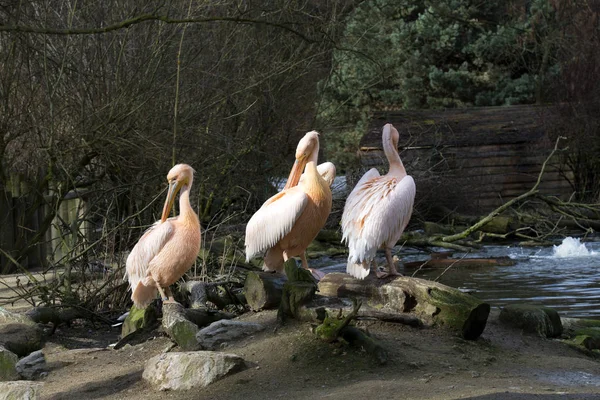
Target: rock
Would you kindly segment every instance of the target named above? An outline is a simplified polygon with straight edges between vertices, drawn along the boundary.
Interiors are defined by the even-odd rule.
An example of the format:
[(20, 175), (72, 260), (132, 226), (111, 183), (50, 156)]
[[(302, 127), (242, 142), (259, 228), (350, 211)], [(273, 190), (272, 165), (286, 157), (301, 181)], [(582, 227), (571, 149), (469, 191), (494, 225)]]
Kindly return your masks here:
[(34, 351), (41, 349), (43, 334), (41, 330), (34, 323), (9, 323), (7, 324), (0, 324), (0, 344), (9, 350), (21, 357), (25, 356)]
[(171, 303), (163, 303), (163, 312), (162, 325), (165, 331), (173, 341), (175, 341), (182, 350), (187, 351), (199, 350), (201, 348), (196, 336), (199, 331), (198, 326), (186, 318), (184, 307), (178, 303), (173, 302)]
[(27, 316), (11, 312), (7, 310), (0, 306), (0, 324), (21, 323), (34, 325), (33, 321)]
[(0, 382), (0, 400), (31, 400), (38, 399), (40, 396), (41, 390), (44, 384), (42, 382), (28, 381), (13, 381), (9, 382)]
[(160, 390), (188, 390), (194, 388), (205, 387), (217, 380), (229, 374), (243, 370), (246, 366), (245, 361), (238, 355), (207, 351), (198, 351), (194, 352), (179, 352), (165, 353), (154, 357), (147, 361), (142, 377)]
[(557, 311), (551, 308), (531, 305), (518, 304), (504, 307), (500, 313), (499, 320), (506, 325), (516, 328), (521, 329), (526, 332), (538, 334), (539, 336), (551, 338), (560, 336), (563, 332), (563, 328), (560, 317)]
[(140, 309), (134, 306), (133, 305), (129, 313), (125, 319), (122, 328), (121, 337), (124, 337), (133, 332), (140, 329), (151, 326), (158, 320), (158, 310), (153, 302), (144, 309)]
[(16, 365), (16, 369), (21, 377), (27, 380), (34, 380), (44, 376), (47, 372), (47, 367), (45, 358), (41, 349), (32, 353), (18, 361)]
[(0, 381), (8, 381), (15, 380), (19, 378), (19, 376), (15, 367), (18, 360), (18, 356), (12, 352), (1, 346), (0, 347)]
[(204, 349), (216, 349), (223, 343), (228, 343), (264, 330), (265, 328), (262, 324), (241, 321), (229, 320), (220, 320), (200, 330), (196, 336), (198, 341)]

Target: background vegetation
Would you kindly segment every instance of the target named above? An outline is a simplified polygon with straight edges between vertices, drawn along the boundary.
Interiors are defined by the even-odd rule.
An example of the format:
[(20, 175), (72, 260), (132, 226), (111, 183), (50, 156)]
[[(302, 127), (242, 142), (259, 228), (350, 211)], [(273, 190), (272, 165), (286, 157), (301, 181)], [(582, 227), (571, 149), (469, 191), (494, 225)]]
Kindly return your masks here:
[[(242, 224), (274, 190), (270, 179), (287, 174), (298, 138), (307, 130), (320, 129), (325, 158), (334, 161), (343, 175), (353, 164), (360, 136), (364, 133), (371, 111), (385, 109), (487, 106), (532, 103), (561, 104), (556, 120), (546, 121), (550, 134), (568, 136), (571, 150), (564, 160), (576, 170), (575, 190), (580, 199), (598, 201), (600, 189), (598, 98), (599, 67), (598, 2), (593, 0), (439, 0), (352, 0), (151, 1), (142, 3), (134, 1), (79, 2), (75, 0), (36, 0), (0, 3), (0, 189), (3, 223), (17, 226), (16, 239), (0, 233), (4, 271), (13, 270), (33, 256), (52, 228), (71, 236), (70, 251), (59, 259), (39, 253), (36, 260), (41, 266), (87, 264), (94, 259), (122, 263), (122, 253), (131, 248), (144, 228), (159, 217), (166, 173), (173, 163), (188, 162), (197, 172), (192, 198), (208, 234), (225, 225)], [(84, 199), (74, 221), (60, 219), (61, 204), (71, 196)], [(88, 233), (79, 234), (84, 224)]]

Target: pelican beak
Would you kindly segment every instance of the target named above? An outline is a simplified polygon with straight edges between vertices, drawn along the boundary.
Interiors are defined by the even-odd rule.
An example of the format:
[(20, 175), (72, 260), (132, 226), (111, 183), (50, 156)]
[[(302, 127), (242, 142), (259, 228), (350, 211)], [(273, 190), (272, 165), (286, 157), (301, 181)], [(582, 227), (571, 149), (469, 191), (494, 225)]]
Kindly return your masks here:
[(169, 216), (171, 212), (177, 193), (180, 189), (182, 185), (177, 181), (171, 181), (169, 185), (167, 198), (164, 205), (161, 220), (161, 222), (165, 222)]
[(307, 157), (297, 158), (296, 160), (285, 185), (284, 190), (297, 186), (301, 176), (303, 172), (307, 162)]

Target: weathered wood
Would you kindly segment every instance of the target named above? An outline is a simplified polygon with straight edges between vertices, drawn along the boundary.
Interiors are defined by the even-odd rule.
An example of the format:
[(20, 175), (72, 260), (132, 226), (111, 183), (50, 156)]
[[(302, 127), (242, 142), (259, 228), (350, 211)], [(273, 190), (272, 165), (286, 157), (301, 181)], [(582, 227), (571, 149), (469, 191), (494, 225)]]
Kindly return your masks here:
[(244, 286), (244, 291), (247, 302), (251, 309), (255, 311), (266, 309), (274, 309), (280, 305), (284, 285), (287, 280), (286, 275), (278, 273), (251, 271), (247, 274)]
[[(311, 322), (322, 322), (327, 314), (331, 315), (341, 311), (348, 313), (352, 311), (353, 307), (352, 301), (348, 298), (340, 297), (332, 297), (316, 294), (309, 303), (302, 306), (298, 314), (297, 318), (304, 321)], [(376, 308), (371, 306), (364, 301), (356, 317), (357, 320), (371, 320), (375, 319), (386, 322), (398, 323), (415, 327), (422, 327), (423, 323), (418, 317), (412, 314), (395, 311), (382, 311), (380, 307)]]
[(317, 287), (316, 281), (311, 272), (302, 268), (298, 268), (294, 259), (290, 259), (284, 263), (284, 268), (288, 281), (284, 283), (281, 300), (278, 311), (277, 319), (281, 324), (288, 318), (296, 318), (300, 315), (301, 307), (309, 302), (314, 297)]
[(357, 296), (368, 298), (367, 302), (380, 304), (382, 308), (392, 311), (415, 313), (425, 324), (440, 326), (458, 332), (466, 339), (473, 340), (480, 336), (485, 328), (490, 309), (489, 304), (482, 302), (474, 297), (442, 284), (417, 278), (399, 277), (391, 280), (387, 279), (383, 280), (369, 276), (364, 280), (358, 280), (346, 274), (338, 273), (332, 273), (325, 276), (319, 283), (319, 290), (322, 295), (345, 297)]
[(481, 267), (504, 266), (512, 266), (516, 264), (516, 262), (508, 257), (499, 257), (495, 258), (465, 258), (461, 259), (453, 258), (445, 258), (441, 259), (437, 258), (432, 258), (428, 260), (410, 262), (404, 263), (404, 267), (409, 269), (420, 268), (443, 268), (451, 266), (458, 268), (476, 268)]
[(217, 321), (224, 319), (230, 319), (235, 318), (235, 314), (218, 311), (197, 309), (185, 308), (183, 312), (184, 312), (185, 318), (193, 323), (200, 328), (207, 326)]
[(385, 364), (388, 359), (388, 352), (378, 341), (357, 327), (351, 326), (347, 326), (341, 330), (340, 335), (343, 339), (351, 345), (364, 350), (369, 354), (376, 358), (380, 364)]

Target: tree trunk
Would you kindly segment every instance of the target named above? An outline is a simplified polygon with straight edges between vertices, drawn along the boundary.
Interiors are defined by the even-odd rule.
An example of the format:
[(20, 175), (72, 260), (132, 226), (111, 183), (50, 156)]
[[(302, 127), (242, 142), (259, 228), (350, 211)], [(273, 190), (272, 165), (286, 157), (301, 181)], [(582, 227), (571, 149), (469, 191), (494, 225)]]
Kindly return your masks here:
[(338, 273), (332, 273), (325, 276), (319, 283), (319, 290), (322, 295), (338, 297), (367, 297), (369, 305), (396, 312), (409, 312), (418, 316), (425, 324), (439, 326), (458, 332), (466, 339), (473, 340), (480, 336), (486, 325), (490, 309), (488, 304), (458, 290), (436, 282), (416, 278), (400, 277), (390, 280), (383, 280), (370, 276), (363, 280), (358, 280), (346, 274)]
[(265, 309), (273, 309), (278, 308), (281, 301), (283, 288), (287, 278), (284, 274), (276, 273), (252, 271), (248, 273), (245, 281), (244, 290), (247, 302), (253, 311)]

